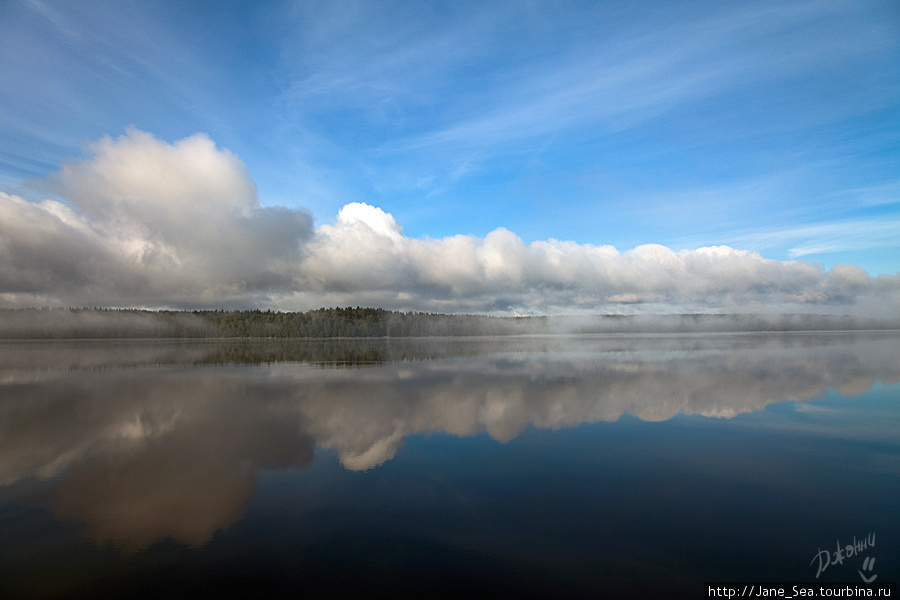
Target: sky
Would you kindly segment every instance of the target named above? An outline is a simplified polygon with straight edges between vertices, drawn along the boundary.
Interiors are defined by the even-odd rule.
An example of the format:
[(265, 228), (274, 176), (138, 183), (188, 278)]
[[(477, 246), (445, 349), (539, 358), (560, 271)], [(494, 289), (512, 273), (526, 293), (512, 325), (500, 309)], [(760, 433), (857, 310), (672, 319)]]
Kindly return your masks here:
[(894, 0), (697, 2), (201, 2), (0, 0), (0, 307), (77, 306), (306, 310), (323, 306), (367, 305), (391, 309), (502, 314), (772, 312), (900, 315), (900, 6)]

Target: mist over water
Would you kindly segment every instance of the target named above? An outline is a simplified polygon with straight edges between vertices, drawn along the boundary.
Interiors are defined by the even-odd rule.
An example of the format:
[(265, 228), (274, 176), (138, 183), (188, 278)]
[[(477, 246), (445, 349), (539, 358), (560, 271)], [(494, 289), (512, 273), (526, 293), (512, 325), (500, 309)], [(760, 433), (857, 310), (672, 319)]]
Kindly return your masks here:
[[(894, 333), (817, 333), (686, 335), (590, 335), (392, 340), (71, 342), (9, 342), (0, 344), (0, 502), (45, 510), (54, 519), (76, 526), (82, 540), (137, 558), (166, 539), (198, 553), (216, 547), (216, 538), (242, 523), (268, 473), (318, 474), (331, 456), (343, 472), (378, 481), (395, 460), (407, 466), (417, 453), (404, 447), (409, 440), (448, 439), (489, 441), (488, 457), (522, 437), (527, 441), (541, 431), (560, 437), (600, 422), (627, 432), (634, 422), (665, 424), (672, 431), (701, 418), (715, 428), (789, 401), (814, 411), (819, 402), (834, 395), (853, 399), (881, 386), (893, 386), (890, 410), (879, 423), (866, 425), (864, 437), (880, 458), (884, 478), (896, 485), (896, 387), (900, 380), (900, 341)], [(861, 430), (849, 426), (828, 432), (829, 439), (857, 439)], [(808, 436), (823, 424), (800, 419), (789, 426)], [(627, 457), (638, 448), (624, 439), (618, 451)]]

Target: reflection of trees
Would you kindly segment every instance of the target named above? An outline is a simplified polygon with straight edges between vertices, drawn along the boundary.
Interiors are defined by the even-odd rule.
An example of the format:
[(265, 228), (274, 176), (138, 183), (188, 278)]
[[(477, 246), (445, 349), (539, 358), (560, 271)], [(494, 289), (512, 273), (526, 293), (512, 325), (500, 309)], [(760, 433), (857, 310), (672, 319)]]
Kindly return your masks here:
[(483, 350), (472, 344), (440, 344), (434, 341), (421, 340), (402, 343), (392, 343), (388, 340), (323, 340), (319, 341), (302, 341), (232, 342), (218, 345), (215, 351), (199, 360), (197, 364), (254, 364), (284, 362), (320, 363), (337, 366), (360, 366), (393, 362), (421, 360), (431, 358), (477, 353)]
[(100, 341), (64, 340), (44, 342), (33, 341), (0, 343), (0, 369), (87, 369), (133, 367), (153, 365), (217, 365), (238, 364), (255, 365), (280, 362), (299, 362), (338, 366), (360, 366), (393, 362), (425, 360), (529, 349), (529, 342), (515, 338), (498, 338), (491, 341), (462, 338), (447, 339), (412, 338), (408, 339), (250, 340), (217, 340), (201, 341), (179, 340), (104, 340)]
[(40, 369), (44, 370), (121, 368), (154, 365), (217, 365), (238, 364), (253, 365), (293, 362), (352, 367), (387, 363), (504, 354), (576, 352), (605, 353), (608, 357), (634, 352), (721, 352), (725, 353), (774, 345), (787, 348), (809, 348), (833, 343), (844, 344), (896, 336), (891, 332), (819, 332), (814, 334), (797, 334), (773, 336), (765, 334), (721, 334), (716, 336), (667, 334), (602, 335), (594, 336), (568, 335), (424, 338), (264, 340), (260, 339), (192, 340), (71, 340), (0, 342), (0, 370)]
[(134, 367), (152, 365), (218, 365), (237, 364), (254, 365), (282, 362), (314, 363), (331, 366), (360, 366), (395, 362), (432, 360), (442, 358), (484, 355), (508, 352), (550, 351), (565, 344), (558, 338), (541, 339), (521, 337), (465, 338), (446, 338), (279, 340), (109, 340), (92, 341), (72, 340), (14, 342), (0, 343), (0, 368), (57, 370), (61, 368), (84, 369)]
[[(109, 368), (83, 344), (36, 344), (45, 360), (0, 367), (0, 483), (8, 486), (38, 478), (48, 488), (39, 500), (60, 516), (88, 523), (92, 537), (137, 550), (163, 535), (197, 546), (240, 517), (260, 470), (303, 466), (311, 462), (315, 445), (333, 449), (348, 469), (370, 469), (392, 458), (409, 435), (436, 431), (461, 436), (485, 433), (502, 442), (516, 437), (525, 427), (560, 428), (601, 421), (616, 421), (623, 413), (658, 422), (680, 413), (730, 418), (784, 400), (806, 401), (824, 396), (830, 389), (849, 396), (864, 393), (877, 381), (900, 383), (900, 350), (897, 335), (819, 335), (684, 337), (556, 337), (461, 342), (368, 340), (361, 342), (230, 342), (223, 344), (99, 344), (100, 354), (122, 368)], [(321, 364), (372, 365), (368, 368), (321, 369)]]

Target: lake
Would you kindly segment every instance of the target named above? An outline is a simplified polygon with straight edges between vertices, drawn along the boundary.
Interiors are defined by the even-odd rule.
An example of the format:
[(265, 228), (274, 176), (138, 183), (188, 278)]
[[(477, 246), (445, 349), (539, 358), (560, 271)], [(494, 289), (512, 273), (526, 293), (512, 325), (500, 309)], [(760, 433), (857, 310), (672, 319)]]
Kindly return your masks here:
[[(336, 594), (442, 597), (501, 595), (515, 597), (706, 597), (705, 581), (861, 582), (862, 578), (897, 581), (900, 542), (900, 333), (622, 335), (295, 341), (77, 341), (0, 343), (0, 596), (18, 598), (111, 598), (194, 596), (204, 592)], [(855, 546), (840, 562), (830, 563), (836, 547)]]

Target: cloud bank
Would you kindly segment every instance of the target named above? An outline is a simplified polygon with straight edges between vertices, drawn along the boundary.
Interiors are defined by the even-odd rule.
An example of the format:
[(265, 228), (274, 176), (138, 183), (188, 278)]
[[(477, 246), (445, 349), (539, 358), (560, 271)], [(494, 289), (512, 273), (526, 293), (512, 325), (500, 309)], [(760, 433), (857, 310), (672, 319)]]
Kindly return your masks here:
[(0, 306), (86, 305), (164, 308), (251, 307), (300, 310), (332, 305), (372, 305), (391, 309), (496, 313), (765, 311), (897, 314), (900, 309), (900, 276), (872, 276), (854, 265), (838, 265), (829, 270), (805, 261), (776, 261), (749, 251), (720, 246), (678, 251), (650, 243), (622, 252), (613, 247), (550, 239), (528, 243), (501, 227), (484, 236), (458, 235), (437, 239), (407, 238), (393, 216), (377, 207), (357, 202), (343, 206), (334, 222), (314, 228), (311, 216), (301, 209), (263, 206), (243, 162), (201, 133), (170, 144), (136, 129), (118, 138), (104, 138), (90, 146), (88, 158), (64, 164), (51, 181), (57, 198), (34, 202), (0, 191)]

